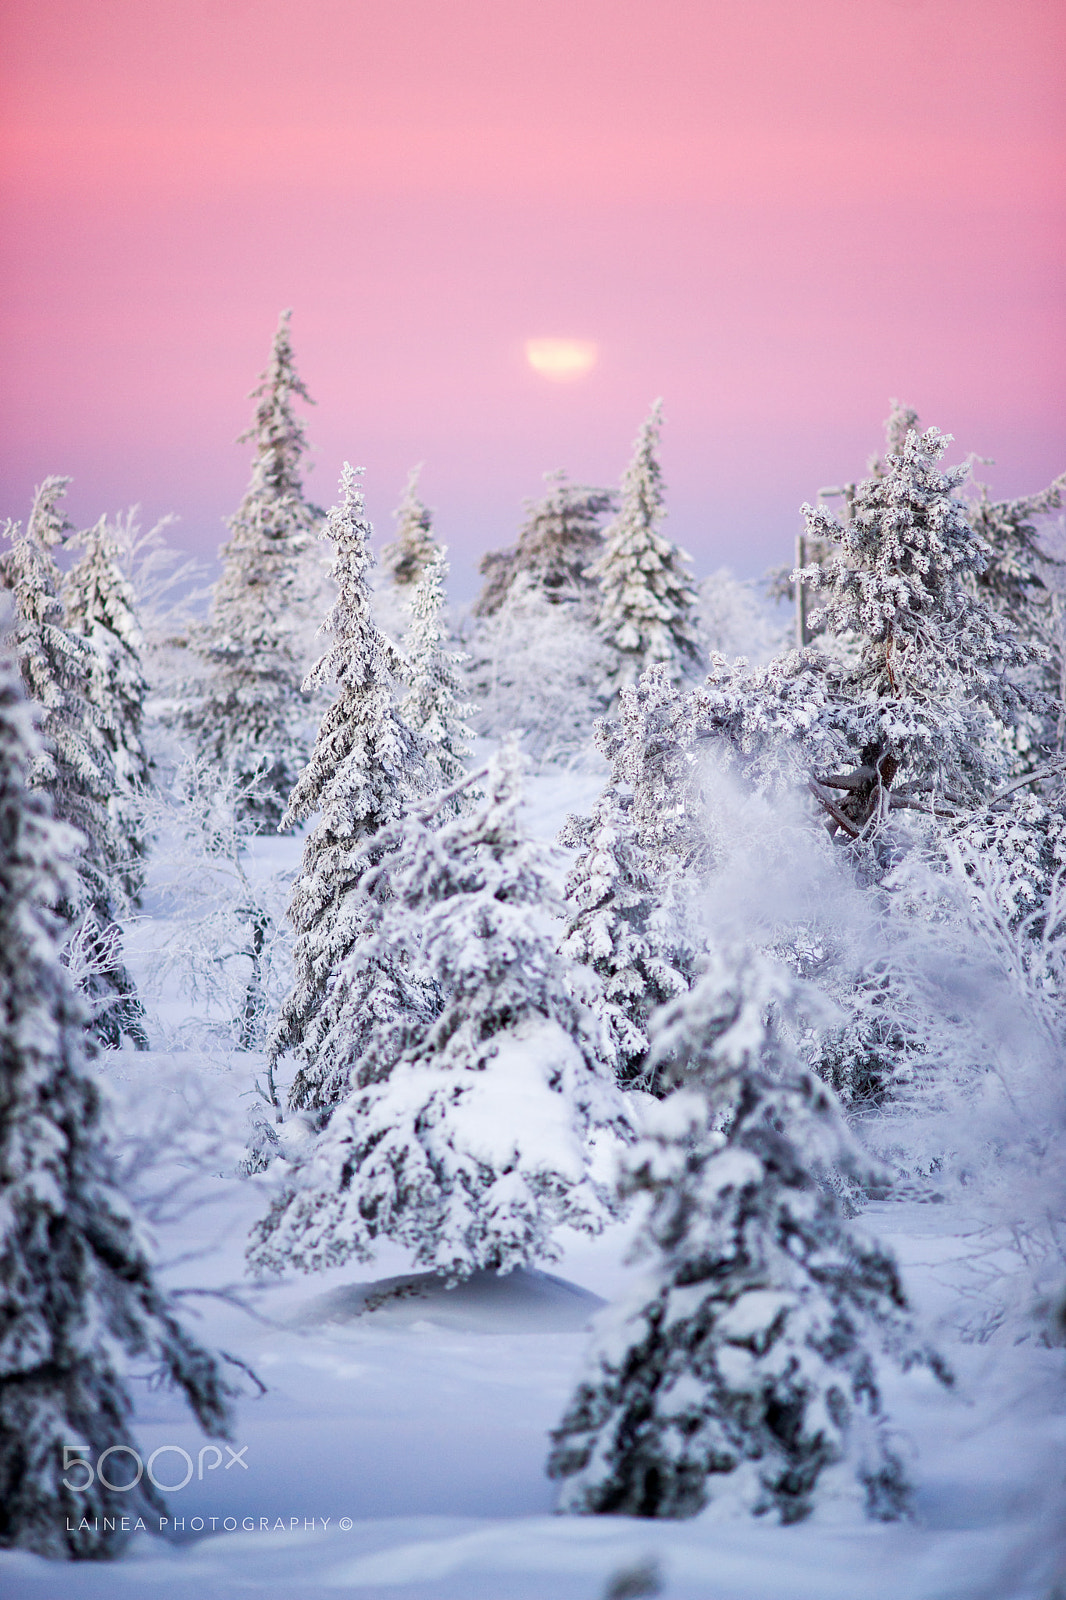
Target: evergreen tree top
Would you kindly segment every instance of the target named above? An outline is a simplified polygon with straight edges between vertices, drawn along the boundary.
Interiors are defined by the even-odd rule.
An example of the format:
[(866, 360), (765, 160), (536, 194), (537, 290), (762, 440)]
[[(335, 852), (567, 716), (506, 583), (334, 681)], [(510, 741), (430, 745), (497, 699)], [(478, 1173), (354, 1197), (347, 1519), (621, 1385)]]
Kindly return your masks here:
[(1022, 642), (1010, 622), (978, 593), (976, 583), (990, 559), (989, 547), (970, 525), (965, 504), (955, 493), (970, 471), (966, 464), (940, 470), (939, 463), (951, 438), (933, 427), (920, 434), (910, 428), (901, 453), (886, 456), (883, 473), (856, 486), (847, 521), (842, 524), (826, 506), (802, 508), (810, 535), (837, 547), (835, 558), (801, 569), (794, 577), (828, 593), (821, 619), (829, 635), (851, 644), (833, 671), (838, 679), (840, 714), (854, 740), (875, 764), (887, 754), (895, 767), (906, 761), (910, 777), (932, 777), (937, 785), (978, 791), (997, 775), (1003, 759), (990, 718), (1011, 727), (1027, 697), (1006, 672), (1040, 657), (1039, 648)]
[(696, 593), (687, 567), (688, 555), (658, 531), (665, 515), (663, 483), (659, 455), (663, 402), (656, 400), (636, 439), (633, 454), (622, 478), (620, 511), (604, 531), (603, 553), (588, 571), (589, 578), (599, 581), (601, 593), (598, 619), (601, 632), (617, 654), (613, 675), (617, 684), (631, 683), (652, 662), (667, 662), (675, 680), (700, 658), (694, 616)]
[(909, 432), (921, 433), (918, 411), (894, 398), (890, 402), (890, 411), (884, 425), (886, 448), (885, 456), (872, 455), (867, 465), (871, 477), (883, 477), (888, 469), (889, 458), (903, 455)]
[[(60, 569), (51, 551), (73, 531), (60, 504), (71, 479), (53, 475), (37, 489), (27, 528), (9, 523), (5, 531), (12, 545), (2, 558), (3, 583), (13, 592), (16, 616), (10, 639), (19, 659), (23, 682), (30, 697), (43, 708), (45, 750), (35, 782), (56, 782), (56, 762), (66, 769), (60, 786), (66, 791), (72, 781), (101, 796), (106, 790), (106, 777), (88, 746), (86, 724), (98, 720), (85, 699), (92, 658), (89, 642), (65, 628)], [(67, 796), (55, 794), (62, 814)]]
[(20, 524), (8, 520), (3, 531), (11, 546), (0, 559), (0, 572), (5, 586), (16, 593), (20, 625), (24, 627), (46, 627), (59, 621), (62, 615), (62, 605), (59, 598), (61, 575), (52, 550), (65, 543), (74, 527), (60, 505), (71, 482), (70, 476), (51, 475), (36, 489), (30, 516), (24, 532)]
[(308, 685), (319, 686), (332, 680), (339, 684), (364, 669), (365, 663), (358, 654), (353, 655), (350, 646), (355, 637), (375, 636), (393, 666), (398, 665), (398, 656), (373, 621), (370, 586), (367, 575), (375, 562), (371, 546), (373, 527), (366, 515), (365, 500), (360, 481), (365, 469), (344, 462), (340, 484), (340, 498), (330, 511), (321, 537), (332, 546), (331, 572), (337, 587), (336, 600), (323, 624), (323, 632), (332, 636), (333, 642), (324, 652), (308, 676)]
[(587, 569), (603, 545), (599, 519), (615, 505), (613, 492), (571, 483), (564, 470), (544, 474), (549, 492), (539, 500), (526, 501), (528, 515), (514, 547), (485, 555), (479, 567), (486, 580), (474, 609), (477, 615), (490, 616), (499, 610), (518, 581), (540, 590), (553, 602), (572, 601), (588, 591), (590, 584)]
[[(458, 780), (469, 752), (464, 742), (473, 735), (463, 720), (473, 709), (464, 701), (460, 673), (465, 655), (444, 648), (445, 631), (442, 619), (446, 600), (445, 586), (448, 573), (447, 548), (434, 546), (413, 590), (409, 605), (410, 618), (403, 642), (408, 690), (400, 705), (401, 715), (421, 743), (427, 762), (427, 779), (431, 789), (440, 789)], [(454, 805), (462, 806), (458, 796)]]
[[(230, 538), (220, 551), (224, 566), (213, 591), (209, 623), (199, 637), (198, 648), (213, 669), (198, 704), (186, 706), (182, 717), (195, 733), (198, 749), (213, 761), (233, 766), (244, 793), (242, 812), (276, 825), (307, 754), (306, 700), (300, 690), (305, 668), (305, 635), (321, 616), (321, 574), (313, 540), (325, 513), (304, 498), (299, 470), (306, 439), (293, 407), (295, 398), (309, 399), (294, 370), (286, 311), (275, 336), (271, 363), (254, 393), (259, 402), (252, 428), (243, 437), (256, 439), (256, 450), (249, 486), (235, 514), (229, 520)], [(256, 793), (249, 787), (257, 772), (264, 780)]]
[(302, 502), (303, 492), (300, 464), (307, 446), (303, 424), (296, 415), (294, 400), (300, 399), (309, 404), (314, 403), (296, 370), (289, 328), (291, 309), (280, 314), (268, 365), (250, 396), (258, 401), (252, 423), (238, 438), (238, 444), (254, 439), (256, 448), (251, 481), (244, 502), (292, 499)]
[(323, 536), (333, 542), (332, 574), (337, 586), (337, 598), (322, 628), (333, 640), (306, 678), (305, 689), (336, 683), (338, 695), (322, 721), (313, 753), (292, 793), (283, 829), (321, 809), (324, 818), (307, 845), (310, 851), (319, 832), (337, 839), (360, 837), (400, 816), (421, 764), (414, 734), (404, 725), (393, 705), (394, 684), (403, 667), (398, 652), (379, 630), (373, 618), (367, 573), (374, 560), (369, 546), (372, 533), (358, 479), (363, 470), (344, 463), (339, 502), (331, 509)]
[(664, 488), (659, 455), (661, 437), (663, 401), (658, 397), (652, 404), (648, 417), (642, 425), (635, 441), (632, 455), (623, 475), (621, 487), (621, 509), (617, 519), (605, 533), (609, 542), (612, 530), (624, 525), (654, 531), (664, 518)]
[(418, 583), (427, 564), (433, 557), (437, 547), (432, 535), (432, 515), (417, 493), (422, 464), (418, 464), (411, 472), (399, 505), (393, 515), (397, 524), (395, 540), (384, 547), (381, 554), (382, 565), (398, 588), (408, 588)]
[(95, 526), (76, 535), (84, 553), (71, 569), (62, 587), (68, 624), (87, 636), (97, 624), (107, 628), (130, 650), (139, 654), (144, 643), (136, 613), (136, 602), (133, 586), (123, 571), (121, 547), (105, 517), (101, 517)]

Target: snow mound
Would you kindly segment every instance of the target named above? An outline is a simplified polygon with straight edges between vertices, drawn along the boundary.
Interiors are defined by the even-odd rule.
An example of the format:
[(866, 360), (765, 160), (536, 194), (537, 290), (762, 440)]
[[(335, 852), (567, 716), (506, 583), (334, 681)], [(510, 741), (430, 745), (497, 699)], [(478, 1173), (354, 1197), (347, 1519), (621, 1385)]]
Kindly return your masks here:
[(604, 1302), (599, 1296), (557, 1276), (532, 1269), (518, 1268), (503, 1276), (489, 1270), (477, 1271), (450, 1289), (438, 1274), (418, 1273), (347, 1285), (306, 1302), (289, 1320), (291, 1326), (303, 1328), (370, 1317), (375, 1326), (433, 1327), (468, 1333), (570, 1332), (584, 1329)]

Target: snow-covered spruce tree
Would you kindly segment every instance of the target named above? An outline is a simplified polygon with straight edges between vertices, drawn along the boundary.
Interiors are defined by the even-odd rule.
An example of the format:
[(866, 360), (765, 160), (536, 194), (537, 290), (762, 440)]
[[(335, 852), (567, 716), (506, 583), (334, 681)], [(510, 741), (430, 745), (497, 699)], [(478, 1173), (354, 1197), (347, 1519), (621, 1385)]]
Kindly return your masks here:
[(400, 503), (393, 515), (397, 523), (395, 539), (381, 549), (381, 565), (395, 587), (408, 591), (419, 583), (426, 567), (439, 549), (432, 535), (432, 514), (419, 497), (418, 488), (421, 464), (412, 470)]
[(1064, 564), (1042, 546), (1037, 519), (1062, 507), (1066, 483), (1065, 473), (1038, 495), (1007, 501), (992, 501), (984, 484), (968, 509), (972, 527), (992, 552), (985, 567), (976, 577), (977, 591), (1013, 626), (1022, 640), (1039, 648), (1043, 655), (1023, 675), (1022, 682), (1037, 691), (1034, 705), (1024, 711), (1012, 733), (1011, 741), (1018, 771), (1032, 771), (1052, 756), (1062, 754), (1066, 743), (1062, 703), (1066, 697), (1066, 631), (1063, 626), (1064, 607), (1055, 571)]
[(588, 568), (602, 550), (603, 536), (599, 520), (614, 507), (612, 492), (570, 483), (564, 471), (544, 475), (550, 491), (540, 500), (526, 502), (528, 515), (514, 547), (485, 555), (479, 567), (485, 581), (473, 611), (476, 616), (491, 617), (504, 605), (516, 583), (542, 592), (552, 604), (588, 600), (594, 592), (593, 580), (588, 576)]
[(307, 442), (294, 402), (311, 400), (295, 369), (289, 331), (289, 312), (283, 312), (274, 339), (270, 363), (253, 395), (258, 401), (253, 424), (240, 440), (254, 439), (256, 450), (249, 487), (230, 524), (231, 538), (221, 551), (223, 570), (214, 590), (209, 624), (202, 642), (202, 652), (212, 672), (203, 699), (186, 713), (200, 753), (219, 765), (231, 766), (241, 789), (259, 771), (266, 781), (248, 803), (263, 824), (275, 825), (283, 814), (287, 798), (307, 757), (308, 699), (301, 686), (304, 674), (303, 634), (315, 587), (311, 553), (323, 513), (305, 499), (300, 469)]
[(574, 966), (556, 953), (550, 884), (540, 851), (522, 834), (517, 817), (520, 795), (518, 756), (511, 747), (493, 762), (476, 808), (434, 829), (412, 816), (388, 866), (391, 904), (377, 937), (391, 952), (402, 947), (442, 996), (438, 1013), (428, 1026), (414, 1027), (389, 1070), (355, 1071), (352, 1088), (253, 1237), (251, 1260), (260, 1267), (317, 1269), (371, 1255), (376, 1240), (389, 1239), (413, 1249), (417, 1263), (453, 1279), (484, 1269), (503, 1271), (555, 1255), (551, 1234), (562, 1223), (596, 1232), (611, 1213), (607, 1198), (590, 1176), (587, 1137), (596, 1128), (628, 1129), (627, 1105), (612, 1081), (609, 1038), (590, 1003), (592, 986)]
[(44, 749), (31, 777), (35, 786), (48, 788), (57, 817), (78, 827), (90, 844), (107, 838), (105, 805), (110, 776), (101, 741), (91, 740), (101, 715), (87, 698), (93, 656), (89, 642), (66, 628), (60, 594), (62, 576), (53, 552), (74, 530), (60, 505), (71, 479), (53, 475), (37, 489), (28, 525), (8, 524), (5, 531), (12, 547), (3, 555), (3, 580), (13, 597), (15, 617), (10, 643), (16, 653), (25, 690), (39, 706)]
[(425, 753), (427, 787), (432, 793), (452, 785), (462, 776), (470, 752), (464, 742), (473, 735), (463, 720), (473, 709), (464, 702), (460, 670), (466, 655), (444, 648), (446, 634), (443, 619), (448, 571), (447, 547), (435, 548), (426, 561), (411, 596), (409, 624), (403, 642), (404, 674), (408, 687), (400, 706), (400, 713)]
[(885, 1353), (905, 1366), (924, 1361), (946, 1377), (937, 1357), (916, 1343), (895, 1262), (886, 1250), (850, 1231), (826, 1177), (830, 1169), (863, 1178), (870, 1165), (847, 1132), (831, 1092), (793, 1059), (779, 1023), (799, 999), (795, 979), (756, 953), (715, 953), (695, 989), (658, 1016), (653, 1053), (680, 1087), (649, 1114), (645, 1139), (624, 1156), (623, 1193), (646, 1193), (651, 1204), (638, 1249), (652, 1264), (626, 1301), (601, 1321), (584, 1377), (555, 1436), (548, 1472), (564, 1481), (561, 1510), (681, 1518), (714, 1506), (718, 1513), (769, 1515), (793, 1523), (819, 1509), (858, 1505), (874, 1518), (891, 1519), (906, 1511), (908, 1485), (883, 1417), (878, 1368)]
[(124, 883), (136, 873), (136, 861), (130, 859), (129, 846), (108, 807), (119, 786), (107, 736), (114, 732), (106, 710), (91, 696), (96, 659), (91, 642), (65, 626), (60, 592), (62, 579), (53, 551), (73, 531), (60, 506), (70, 478), (49, 477), (37, 491), (26, 531), (9, 524), (6, 531), (12, 546), (3, 556), (2, 576), (14, 599), (15, 623), (10, 639), (26, 690), (40, 708), (43, 749), (30, 780), (49, 794), (55, 817), (78, 828), (84, 842), (76, 858), (75, 893), (56, 908), (70, 930), (64, 954), (92, 1008), (92, 1030), (103, 1044), (117, 1048), (125, 1036), (139, 1048), (146, 1047), (142, 1009), (123, 961), (118, 916), (125, 905)]
[(672, 682), (668, 663), (659, 662), (621, 692), (621, 720), (599, 723), (596, 743), (612, 767), (610, 778), (590, 817), (569, 816), (559, 841), (579, 853), (566, 881), (567, 931), (562, 947), (566, 955), (592, 968), (602, 982), (622, 1083), (655, 1091), (661, 1088), (647, 1064), (648, 1018), (656, 1007), (688, 989), (698, 952), (686, 905), (710, 866), (711, 853), (699, 790), (699, 770), (692, 753), (697, 730), (695, 702)]
[(827, 665), (830, 682), (828, 714), (852, 752), (854, 771), (834, 776), (818, 792), (834, 826), (853, 836), (883, 819), (894, 805), (929, 807), (941, 798), (969, 804), (986, 796), (1007, 765), (1001, 729), (1012, 726), (1028, 697), (1008, 673), (1031, 662), (1038, 652), (976, 591), (974, 580), (987, 565), (988, 549), (971, 527), (956, 490), (969, 468), (937, 468), (949, 439), (933, 427), (921, 435), (909, 430), (901, 453), (887, 456), (882, 473), (858, 485), (847, 522), (841, 524), (825, 506), (803, 508), (809, 534), (839, 547), (835, 560), (805, 568), (797, 577), (827, 594), (822, 616), (826, 637), (845, 642), (842, 653)]
[(106, 802), (112, 829), (121, 854), (119, 866), (126, 898), (135, 905), (141, 888), (146, 842), (138, 813), (137, 798), (149, 781), (148, 759), (143, 740), (144, 703), (148, 688), (141, 657), (143, 645), (132, 587), (122, 570), (120, 549), (114, 532), (102, 517), (96, 527), (79, 535), (84, 554), (64, 577), (62, 588), (66, 627), (89, 641), (91, 648), (86, 696), (98, 715), (90, 730), (104, 744), (116, 785)]
[(610, 684), (615, 691), (633, 682), (653, 663), (665, 663), (673, 681), (681, 681), (698, 663), (700, 656), (696, 625), (696, 592), (686, 566), (688, 556), (658, 531), (664, 515), (662, 475), (658, 457), (662, 402), (656, 400), (635, 441), (633, 455), (622, 479), (620, 512), (604, 531), (604, 552), (590, 568), (589, 576), (599, 581), (598, 625), (611, 650)]
[[(117, 1446), (108, 1477), (119, 1484), (130, 1479), (131, 1405), (120, 1363), (122, 1355), (149, 1361), (182, 1390), (203, 1428), (214, 1436), (228, 1436), (228, 1394), (213, 1357), (188, 1337), (158, 1286), (131, 1215), (109, 1180), (100, 1099), (85, 1062), (85, 1013), (58, 956), (57, 938), (63, 931), (50, 908), (77, 895), (74, 831), (52, 820), (47, 799), (30, 781), (46, 759), (10, 660), (0, 660), (0, 1110), (0, 1546), (24, 1548), (54, 1559), (110, 1556), (126, 1541), (122, 1519), (165, 1509), (147, 1483), (112, 1493), (94, 1470), (105, 1451)], [(92, 1464), (94, 1472), (70, 1465), (76, 1455)], [(64, 1481), (92, 1484), (82, 1491), (67, 1489)]]
[(318, 812), (320, 818), (308, 836), (289, 911), (294, 933), (295, 984), (282, 1008), (270, 1047), (273, 1062), (285, 1051), (296, 1050), (303, 1061), (290, 1093), (293, 1107), (324, 1107), (336, 1089), (332, 1077), (318, 1066), (316, 1019), (345, 958), (361, 937), (364, 903), (356, 888), (365, 865), (361, 849), (367, 839), (402, 816), (413, 797), (426, 787), (422, 745), (395, 708), (395, 690), (404, 668), (401, 656), (374, 624), (367, 573), (372, 560), (369, 545), (371, 534), (355, 469), (344, 464), (340, 502), (331, 510), (324, 536), (332, 541), (338, 598), (323, 627), (333, 640), (306, 680), (313, 689), (336, 683), (336, 697), (322, 720), (313, 752), (293, 791), (280, 826), (286, 829)]

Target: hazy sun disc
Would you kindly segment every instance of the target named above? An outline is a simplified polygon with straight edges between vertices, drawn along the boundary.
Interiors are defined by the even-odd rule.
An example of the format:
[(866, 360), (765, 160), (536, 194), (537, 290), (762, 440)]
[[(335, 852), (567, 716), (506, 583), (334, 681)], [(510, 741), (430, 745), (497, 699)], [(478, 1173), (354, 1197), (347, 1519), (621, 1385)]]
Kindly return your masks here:
[(582, 377), (592, 370), (598, 358), (598, 347), (594, 342), (570, 338), (542, 337), (527, 340), (525, 346), (527, 359), (531, 367), (540, 375), (554, 381), (572, 381)]

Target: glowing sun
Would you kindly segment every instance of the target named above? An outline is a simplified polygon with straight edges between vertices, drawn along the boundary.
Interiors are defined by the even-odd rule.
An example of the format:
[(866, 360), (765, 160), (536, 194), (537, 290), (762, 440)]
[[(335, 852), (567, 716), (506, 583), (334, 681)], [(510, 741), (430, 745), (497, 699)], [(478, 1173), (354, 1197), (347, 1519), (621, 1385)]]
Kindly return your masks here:
[(540, 375), (553, 381), (566, 382), (578, 379), (588, 374), (597, 362), (598, 348), (594, 342), (579, 339), (555, 337), (528, 338), (525, 345), (526, 357), (531, 367)]

